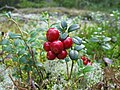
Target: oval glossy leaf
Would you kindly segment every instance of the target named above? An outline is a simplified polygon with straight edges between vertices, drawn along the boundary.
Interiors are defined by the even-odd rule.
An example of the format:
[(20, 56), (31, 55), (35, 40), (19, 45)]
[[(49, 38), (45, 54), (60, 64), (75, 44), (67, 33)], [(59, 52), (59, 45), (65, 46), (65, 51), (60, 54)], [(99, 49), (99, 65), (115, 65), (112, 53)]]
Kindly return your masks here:
[(61, 33), (63, 29), (59, 26), (56, 26), (57, 30), (58, 29)]
[(84, 67), (83, 60), (79, 59), (77, 62), (77, 64), (79, 68), (83, 68)]
[(82, 44), (82, 39), (78, 37), (75, 37), (72, 39), (75, 44), (80, 45)]
[(1, 43), (3, 45), (8, 45), (9, 44), (9, 40), (7, 39), (3, 39)]
[(22, 49), (19, 51), (18, 50), (18, 55), (21, 55), (27, 52), (26, 51), (24, 48)]
[(60, 40), (61, 38), (63, 40), (67, 38), (68, 34), (69, 33), (64, 33), (62, 34), (61, 32), (60, 36)]
[(29, 38), (28, 42), (30, 43), (35, 42), (36, 38)]
[(36, 37), (37, 33), (36, 31), (34, 31), (30, 32), (31, 39), (32, 38)]
[(93, 42), (99, 42), (100, 40), (99, 41), (98, 37), (92, 37), (90, 40)]
[(12, 50), (12, 45), (10, 43), (8, 46), (3, 48), (3, 50), (4, 50), (8, 52), (12, 52), (13, 48)]
[(78, 24), (74, 24), (72, 25), (68, 28), (68, 32), (71, 32), (76, 30), (80, 28)]
[(111, 49), (111, 48), (110, 44), (106, 43), (108, 44), (104, 44), (103, 43), (102, 48), (107, 50)]
[(67, 29), (67, 25), (66, 21), (62, 21), (61, 23), (61, 27), (66, 30)]
[(72, 61), (73, 60), (77, 60), (78, 58), (78, 51), (74, 50), (71, 50), (69, 53), (69, 55)]
[(84, 75), (86, 73), (94, 70), (94, 67), (89, 65), (87, 66), (83, 69)]
[(75, 50), (79, 51), (80, 50), (81, 50), (86, 46), (82, 44), (81, 45), (77, 45), (75, 46)]
[(18, 62), (18, 58), (17, 57), (13, 57), (12, 60), (14, 62)]
[(18, 46), (20, 41), (21, 40), (17, 39), (14, 41), (14, 45), (17, 46)]
[(19, 60), (20, 63), (25, 63), (23, 64), (27, 63), (26, 56), (22, 56)]
[(21, 35), (12, 33), (11, 31), (9, 34), (9, 37), (12, 39), (21, 38)]
[(103, 40), (105, 42), (111, 41), (111, 38), (109, 37), (104, 37)]

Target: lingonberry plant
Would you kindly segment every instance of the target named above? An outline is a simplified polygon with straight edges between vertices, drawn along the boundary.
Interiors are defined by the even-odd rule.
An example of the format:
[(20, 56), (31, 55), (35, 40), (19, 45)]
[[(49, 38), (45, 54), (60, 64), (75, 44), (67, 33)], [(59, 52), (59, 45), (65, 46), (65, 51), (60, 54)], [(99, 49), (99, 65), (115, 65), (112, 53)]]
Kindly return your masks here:
[[(49, 28), (47, 32), (46, 33), (46, 37), (47, 41), (44, 44), (44, 50), (47, 51), (47, 59), (50, 60), (57, 60), (56, 57), (60, 60), (65, 60), (66, 64), (67, 72), (67, 80), (70, 80), (71, 79), (74, 65), (74, 63), (79, 63), (79, 61), (80, 61), (78, 57), (79, 57), (79, 51), (83, 49), (85, 47), (82, 43), (82, 39), (78, 37), (74, 36), (73, 38), (71, 37), (70, 37), (69, 33), (73, 33), (71, 32), (74, 31), (78, 29), (79, 29), (79, 25), (78, 24), (74, 24), (70, 26), (68, 25), (66, 21), (62, 21), (59, 27), (58, 25), (56, 30), (56, 27)], [(81, 63), (85, 65), (92, 65), (92, 64), (88, 58), (84, 56), (83, 55), (81, 59), (82, 59), (83, 62)], [(83, 73), (84, 71), (84, 75), (87, 71), (88, 72), (93, 69), (91, 66), (87, 66), (84, 68), (83, 69), (83, 65), (81, 69)], [(72, 63), (70, 72), (69, 73), (68, 61), (71, 60), (72, 60)], [(78, 66), (81, 65), (81, 64), (78, 64)], [(68, 58), (67, 56), (68, 53)]]
[[(51, 89), (54, 83), (58, 83), (60, 76), (58, 77), (57, 81), (53, 79), (52, 81), (50, 76), (52, 72), (47, 71), (44, 65), (43, 65), (46, 61), (50, 61), (49, 62), (48, 66), (50, 66), (50, 62), (59, 62), (63, 63), (64, 66), (58, 68), (62, 68), (66, 71), (66, 72), (62, 75), (67, 82), (67, 86), (69, 86), (68, 83), (72, 81), (75, 82), (72, 86), (74, 86), (76, 82), (78, 82), (80, 78), (84, 77), (85, 74), (94, 69), (91, 65), (92, 65), (90, 60), (87, 57), (81, 58), (81, 50), (86, 47), (85, 46), (83, 42), (82, 38), (72, 35), (72, 31), (73, 32), (80, 29), (79, 24), (68, 24), (67, 21), (62, 21), (57, 24), (51, 25), (49, 15), (46, 13), (44, 13), (45, 22), (46, 22), (48, 27), (44, 27), (44, 31), (40, 28), (41, 29), (27, 30), (22, 30), (17, 21), (12, 18), (10, 14), (11, 13), (7, 13), (7, 18), (9, 22), (15, 24), (17, 28), (19, 33), (9, 31), (6, 36), (6, 33), (2, 32), (1, 42), (2, 48), (2, 52), (1, 50), (0, 54), (2, 58), (1, 62), (13, 68), (14, 72), (12, 74), (14, 75), (9, 74), (9, 76), (17, 88), (20, 89), (28, 90), (32, 89), (36, 90), (37, 87), (40, 90), (47, 88), (47, 89)], [(3, 61), (8, 58), (11, 60), (9, 62)], [(51, 71), (54, 71), (58, 67), (51, 66), (55, 69)], [(16, 81), (11, 77), (13, 76), (15, 77)], [(74, 67), (75, 68), (77, 69), (75, 71)], [(18, 82), (19, 84), (15, 83)]]

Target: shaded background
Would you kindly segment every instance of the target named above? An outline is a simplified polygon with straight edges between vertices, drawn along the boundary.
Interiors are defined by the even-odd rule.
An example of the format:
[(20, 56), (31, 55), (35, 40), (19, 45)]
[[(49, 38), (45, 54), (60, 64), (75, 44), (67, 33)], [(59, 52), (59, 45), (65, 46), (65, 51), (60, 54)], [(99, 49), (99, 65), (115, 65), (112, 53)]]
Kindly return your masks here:
[(13, 6), (17, 8), (34, 8), (49, 7), (62, 7), (71, 8), (84, 9), (95, 10), (95, 11), (99, 10), (104, 11), (110, 11), (115, 10), (119, 8), (120, 8), (120, 0), (0, 0), (0, 7), (2, 7), (6, 5), (11, 6)]

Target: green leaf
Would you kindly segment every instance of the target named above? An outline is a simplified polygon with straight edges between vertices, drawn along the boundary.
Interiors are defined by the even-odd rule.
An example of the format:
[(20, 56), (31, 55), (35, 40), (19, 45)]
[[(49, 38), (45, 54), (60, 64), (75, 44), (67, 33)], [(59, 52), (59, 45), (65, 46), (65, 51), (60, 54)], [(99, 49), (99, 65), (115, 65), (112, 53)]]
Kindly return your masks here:
[(31, 39), (32, 38), (36, 37), (37, 33), (36, 31), (34, 31), (30, 32)]
[(82, 44), (82, 39), (78, 37), (75, 37), (72, 39), (75, 44), (80, 45)]
[(9, 44), (9, 40), (7, 39), (3, 39), (1, 43), (3, 45), (8, 45)]
[(78, 24), (74, 24), (72, 25), (68, 28), (68, 32), (71, 32), (76, 30), (80, 28)]
[(12, 60), (14, 62), (18, 62), (18, 58), (17, 57), (13, 57)]
[(24, 66), (26, 67), (22, 68), (28, 72), (32, 70), (32, 67), (31, 67), (27, 65)]
[(89, 65), (87, 65), (83, 70), (84, 75), (86, 73), (94, 70), (94, 67)]
[(73, 60), (77, 60), (78, 58), (78, 51), (74, 50), (71, 50), (69, 53), (69, 55), (72, 61)]
[(90, 40), (93, 42), (99, 42), (100, 40), (99, 41), (98, 37), (92, 37)]
[(19, 45), (20, 41), (20, 39), (16, 39), (14, 42), (14, 45), (17, 46)]
[(22, 49), (19, 51), (18, 50), (18, 55), (22, 55), (25, 54), (26, 50), (24, 48)]
[(29, 38), (28, 41), (30, 43), (35, 42), (36, 38)]
[(56, 26), (59, 31), (62, 32), (63, 30), (60, 26)]
[(61, 33), (60, 35), (60, 39), (65, 40), (67, 38), (68, 34), (69, 33)]
[(9, 17), (10, 19), (11, 17), (11, 12), (7, 12), (6, 14), (5, 12), (5, 16)]
[(83, 60), (80, 60), (80, 58), (77, 62), (77, 64), (79, 68), (83, 68), (84, 64), (83, 66)]
[(12, 45), (10, 43), (8, 46), (3, 48), (3, 50), (7, 51), (8, 52), (12, 52)]
[(86, 46), (82, 44), (81, 45), (77, 45), (75, 46), (75, 50), (79, 51), (80, 50), (81, 50)]
[(103, 40), (105, 42), (111, 41), (111, 38), (109, 37), (104, 37)]
[(12, 39), (21, 38), (21, 35), (19, 34), (15, 34), (11, 32), (9, 32), (9, 37)]
[(20, 63), (25, 63), (23, 64), (27, 63), (26, 56), (24, 54), (19, 60)]
[(111, 49), (111, 48), (110, 44), (106, 43), (108, 44), (104, 44), (103, 43), (102, 48), (107, 50)]
[(61, 27), (66, 30), (67, 29), (67, 25), (66, 21), (62, 21), (61, 23)]

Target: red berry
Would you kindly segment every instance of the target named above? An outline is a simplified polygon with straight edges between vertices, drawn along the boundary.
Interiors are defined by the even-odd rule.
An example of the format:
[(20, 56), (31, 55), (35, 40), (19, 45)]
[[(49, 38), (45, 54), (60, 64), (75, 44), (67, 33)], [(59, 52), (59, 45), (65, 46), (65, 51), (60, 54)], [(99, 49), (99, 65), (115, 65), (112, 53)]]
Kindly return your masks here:
[(56, 56), (52, 51), (48, 51), (47, 54), (48, 61), (49, 60), (53, 60), (57, 57)]
[(50, 30), (49, 28), (46, 34), (47, 40), (51, 42), (57, 40), (58, 40), (59, 36), (60, 35), (58, 30), (54, 28), (50, 28)]
[(67, 54), (67, 52), (68, 51), (64, 50), (62, 52), (57, 55), (58, 60), (59, 59), (63, 59), (66, 58)]
[(87, 65), (88, 64), (88, 60), (86, 60), (82, 62), (84, 63), (82, 64)]
[(81, 58), (84, 62), (87, 58), (85, 56), (82, 56)]
[(71, 47), (73, 43), (72, 40), (72, 38), (68, 37), (63, 41), (64, 47), (66, 49), (67, 49)]
[(46, 51), (50, 51), (50, 46), (51, 42), (45, 42), (44, 45), (44, 50)]
[(61, 53), (64, 48), (63, 44), (60, 40), (56, 40), (58, 41), (55, 41), (50, 44), (50, 48), (53, 53), (57, 54)]

